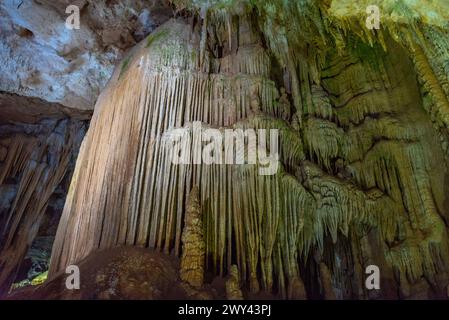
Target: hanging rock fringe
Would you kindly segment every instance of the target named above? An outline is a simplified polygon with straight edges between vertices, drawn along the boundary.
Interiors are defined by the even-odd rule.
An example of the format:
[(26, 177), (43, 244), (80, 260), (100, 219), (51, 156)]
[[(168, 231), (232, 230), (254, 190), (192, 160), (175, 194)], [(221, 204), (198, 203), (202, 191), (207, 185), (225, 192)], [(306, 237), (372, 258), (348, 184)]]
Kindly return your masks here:
[[(404, 50), (392, 39), (398, 29), (374, 39), (372, 33), (356, 34), (356, 41), (347, 35), (352, 26), (359, 26), (359, 22), (318, 18), (330, 10), (326, 2), (316, 7), (308, 1), (283, 1), (288, 10), (279, 10), (280, 2), (270, 1), (271, 7), (255, 0), (259, 14), (264, 17), (258, 25), (252, 23), (251, 12), (232, 13), (222, 9), (204, 11), (203, 24), (191, 27), (180, 20), (171, 20), (131, 52), (99, 99), (90, 129), (83, 143), (52, 254), (51, 275), (82, 259), (94, 250), (121, 245), (134, 245), (152, 248), (179, 256), (181, 251), (184, 214), (188, 211), (187, 194), (197, 185), (204, 232), (206, 270), (223, 276), (236, 264), (241, 280), (252, 292), (277, 290), (281, 296), (301, 300), (307, 296), (300, 268), (313, 250), (326, 251), (335, 250), (324, 241), (328, 238), (336, 248), (340, 238), (355, 242), (348, 246), (356, 268), (363, 269), (359, 257), (361, 235), (373, 230), (389, 266), (412, 282), (424, 276), (433, 276), (448, 266), (447, 230), (442, 215), (444, 177), (434, 172), (443, 155), (439, 143), (434, 141), (433, 127), (421, 104), (420, 87), (410, 70), (416, 69), (433, 99), (428, 105), (441, 130), (446, 129), (447, 85), (436, 86), (437, 76), (433, 74), (425, 54), (416, 48), (416, 62), (402, 58)], [(257, 165), (173, 165), (167, 139), (176, 129), (183, 128), (188, 133), (196, 120), (206, 127), (221, 130), (228, 128), (280, 129), (281, 168), (275, 176), (259, 176)], [(280, 84), (272, 78), (272, 54), (285, 72), (283, 85), (290, 89), (295, 122), (290, 122), (282, 108), (288, 105), (279, 93)], [(373, 58), (367, 62), (356, 50), (343, 49), (351, 42), (373, 45), (379, 40), (386, 57), (383, 62)], [(326, 296), (334, 298), (331, 277), (339, 275), (336, 263), (320, 266)], [(299, 18), (289, 31), (275, 26), (273, 22)], [(194, 147), (202, 141), (189, 141)], [(190, 255), (185, 247), (183, 255)]]

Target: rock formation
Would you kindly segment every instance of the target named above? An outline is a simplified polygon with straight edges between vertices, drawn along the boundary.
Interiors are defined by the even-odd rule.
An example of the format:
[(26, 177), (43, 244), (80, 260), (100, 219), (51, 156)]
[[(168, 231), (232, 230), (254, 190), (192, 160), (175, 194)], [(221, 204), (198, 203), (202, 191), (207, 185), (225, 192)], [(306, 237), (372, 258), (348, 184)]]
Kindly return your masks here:
[[(165, 24), (133, 50), (118, 69), (108, 87), (100, 97), (89, 133), (82, 149), (54, 249), (51, 272), (80, 259), (93, 250), (121, 244), (145, 246), (179, 254), (185, 195), (192, 185), (198, 185), (204, 218), (208, 270), (221, 275), (235, 262), (251, 292), (272, 291), (274, 282), (281, 294), (300, 277), (300, 264), (314, 250), (322, 251), (330, 271), (322, 272), (327, 285), (330, 274), (346, 277), (338, 272), (338, 246), (343, 246), (354, 268), (364, 269), (366, 260), (375, 260), (385, 272), (404, 274), (412, 284), (424, 275), (430, 279), (445, 271), (448, 254), (444, 209), (445, 176), (431, 172), (446, 161), (443, 145), (439, 144), (426, 109), (422, 94), (427, 87), (436, 109), (434, 118), (439, 119), (437, 110), (446, 108), (447, 97), (428, 61), (425, 52), (411, 36), (408, 43), (397, 43), (397, 35), (410, 29), (386, 30), (380, 34), (345, 35), (338, 21), (314, 20), (316, 10), (337, 11), (337, 2), (328, 7), (324, 0), (322, 6), (292, 2), (272, 8), (262, 2), (255, 4), (260, 18), (256, 23), (251, 17), (254, 8), (242, 2), (236, 9), (218, 7), (202, 8), (190, 26), (180, 19)], [(171, 165), (164, 136), (174, 129), (188, 126), (192, 121), (201, 121), (215, 127), (280, 128), (282, 170), (274, 177), (260, 177), (252, 167), (238, 167), (195, 165)], [(299, 133), (283, 120), (278, 103), (280, 87), (290, 88), (295, 111), (302, 124)], [(297, 34), (270, 34), (283, 28), (270, 28), (275, 18), (286, 19), (281, 13), (300, 14)], [(342, 279), (353, 296), (365, 291), (361, 277), (355, 284), (349, 279)], [(366, 235), (379, 239), (363, 246)], [(416, 80), (415, 73), (424, 80), (422, 86)], [(341, 175), (336, 175), (337, 161)], [(416, 54), (407, 58), (410, 49)], [(279, 64), (271, 62), (273, 54)], [(334, 41), (336, 46), (323, 46)]]
[[(68, 265), (79, 262), (98, 250), (121, 246), (146, 247), (182, 258), (181, 278), (199, 288), (205, 274), (222, 277), (231, 273), (230, 291), (237, 292), (235, 274), (239, 274), (244, 293), (257, 294), (267, 292), (283, 298), (295, 299), (446, 298), (449, 279), (448, 197), (449, 123), (449, 6), (445, 1), (323, 0), (284, 1), (276, 0), (230, 1), (172, 0), (171, 4), (177, 17), (163, 24), (132, 49), (117, 67), (97, 102), (88, 133), (83, 141), (53, 248), (49, 275), (53, 277)], [(217, 134), (225, 130), (274, 129), (279, 131), (280, 169), (272, 176), (259, 174), (263, 163), (237, 165), (199, 162), (193, 153), (184, 154), (188, 163), (173, 163), (173, 137), (194, 135), (197, 122)], [(26, 209), (39, 172), (22, 165), (25, 154), (33, 154), (20, 138), (0, 149), (4, 158), (0, 172), (17, 173), (18, 168), (25, 168), (19, 195), (13, 207), (18, 213), (0, 217), (15, 227)], [(61, 178), (70, 152), (61, 147), (43, 188), (38, 188), (43, 200), (30, 202), (40, 210), (28, 213), (31, 226)], [(381, 271), (381, 289), (373, 292), (365, 286), (366, 268), (375, 264)], [(382, 13), (381, 29), (370, 30), (366, 25), (366, 7), (376, 4)], [(23, 247), (27, 240), (16, 238), (15, 228), (8, 227), (9, 236), (2, 246), (6, 251), (0, 258), (12, 256), (10, 248)], [(129, 46), (128, 37), (118, 38), (103, 29), (102, 40)], [(209, 141), (182, 138), (182, 147), (194, 150)], [(204, 273), (200, 270), (201, 234), (205, 245)], [(75, 146), (76, 135), (66, 134), (67, 140)], [(243, 152), (236, 147), (232, 154), (235, 161)], [(220, 149), (212, 158), (216, 160), (228, 151)], [(43, 141), (55, 148), (49, 134)], [(138, 28), (137, 33), (141, 38), (145, 28)], [(273, 147), (268, 143), (262, 151), (267, 152)], [(31, 34), (18, 30), (26, 39)], [(45, 160), (28, 156), (39, 163)], [(26, 224), (25, 230), (36, 230)]]
[(67, 273), (61, 273), (38, 288), (27, 288), (19, 290), (12, 295), (10, 299), (59, 299), (63, 300), (78, 299), (121, 300), (170, 299), (184, 299), (189, 298), (180, 284), (176, 259), (159, 253), (155, 253), (143, 248), (127, 247), (116, 248), (98, 251), (85, 259), (78, 264), (80, 273), (80, 290), (66, 290)]
[(320, 274), (320, 278), (322, 283), (323, 291), (323, 295), (326, 300), (335, 300), (336, 298), (333, 287), (332, 282), (332, 275), (329, 270), (327, 266), (322, 262), (319, 264)]
[[(172, 15), (172, 11), (168, 5), (155, 1), (129, 1), (125, 4), (105, 1), (28, 0), (20, 1), (5, 0), (0, 2), (0, 295), (7, 293), (12, 282), (31, 283), (34, 277), (42, 277), (48, 269), (51, 248), (64, 204), (78, 151), (88, 125), (96, 99), (111, 75), (115, 64), (121, 59), (125, 50), (134, 45)], [(68, 4), (78, 5), (81, 10), (81, 29), (72, 32), (65, 28), (66, 8)], [(115, 34), (120, 40), (107, 40)]]
[(243, 294), (240, 287), (240, 278), (238, 268), (236, 265), (232, 265), (229, 271), (229, 275), (227, 280), (226, 281), (226, 295), (228, 300), (243, 300)]
[[(45, 219), (51, 219), (52, 213), (51, 208), (58, 205), (58, 192), (62, 192), (70, 179), (70, 168), (73, 168), (79, 146), (86, 130), (86, 125), (84, 121), (63, 117), (44, 120), (45, 114), (41, 114), (41, 118), (35, 122), (9, 123), (7, 114), (0, 121), (0, 144), (4, 152), (0, 169), (0, 193), (1, 197), (0, 210), (0, 293), (8, 292), (10, 286), (16, 278), (21, 264), (36, 237), (48, 228)], [(64, 194), (62, 200), (66, 199)]]
[(202, 215), (199, 199), (199, 195), (198, 188), (195, 186), (190, 192), (187, 203), (183, 232), (181, 240), (182, 242), (182, 252), (180, 270), (180, 278), (194, 288), (201, 288), (204, 283), (205, 247), (203, 232)]
[[(110, 77), (116, 64), (122, 59), (125, 50), (133, 46), (156, 27), (167, 20), (171, 15), (171, 9), (161, 1), (149, 0), (106, 1), (102, 0), (25, 0), (21, 1), (5, 0), (0, 3), (0, 62), (2, 69), (0, 76), (0, 96), (5, 92), (12, 93), (27, 97), (39, 98), (77, 110), (93, 110), (96, 99)], [(77, 5), (81, 13), (80, 29), (72, 31), (64, 27), (68, 16), (65, 9), (70, 5)]]

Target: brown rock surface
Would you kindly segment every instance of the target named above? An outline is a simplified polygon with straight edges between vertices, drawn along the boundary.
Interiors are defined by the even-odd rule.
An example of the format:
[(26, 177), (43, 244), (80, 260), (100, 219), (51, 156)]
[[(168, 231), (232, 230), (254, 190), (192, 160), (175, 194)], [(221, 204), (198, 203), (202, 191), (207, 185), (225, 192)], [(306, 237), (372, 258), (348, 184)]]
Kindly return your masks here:
[[(46, 0), (32, 1), (0, 1), (0, 91), (27, 97), (39, 98), (49, 102), (57, 103), (69, 108), (92, 111), (99, 94), (111, 76), (115, 65), (129, 49), (173, 14), (167, 2), (156, 0), (145, 1), (141, 0), (108, 1), (102, 0)], [(64, 26), (67, 18), (66, 7), (73, 4), (80, 8), (80, 30), (69, 30)]]
[(203, 285), (204, 279), (205, 251), (205, 245), (203, 235), (203, 229), (202, 214), (199, 199), (199, 192), (197, 187), (194, 187), (190, 192), (187, 204), (185, 219), (185, 224), (182, 237), (182, 250), (180, 276), (182, 280), (186, 282), (194, 288), (199, 288)]
[(89, 257), (82, 261), (78, 265), (80, 272), (80, 290), (68, 290), (65, 285), (68, 274), (60, 273), (41, 286), (34, 288), (29, 288), (17, 291), (8, 298), (13, 299), (89, 299), (110, 300), (118, 299), (122, 300), (175, 299), (184, 299), (188, 296), (180, 285), (178, 274), (178, 263), (176, 259), (146, 249), (131, 247), (121, 247), (92, 253)]
[[(210, 277), (227, 274), (231, 265), (237, 265), (246, 294), (270, 292), (288, 298), (336, 298), (357, 299), (446, 297), (449, 260), (448, 220), (449, 138), (448, 36), (445, 1), (433, 1), (417, 7), (415, 1), (375, 1), (385, 12), (385, 28), (375, 33), (365, 28), (359, 6), (372, 0), (278, 1), (243, 1), (237, 10), (226, 5), (193, 7), (201, 1), (179, 1), (180, 17), (163, 25), (133, 49), (120, 64), (98, 102), (89, 132), (82, 149), (53, 251), (51, 276), (94, 252), (120, 244), (146, 247), (183, 257), (182, 275), (185, 281), (200, 289), (205, 270)], [(81, 1), (87, 28), (72, 38), (59, 34), (53, 38), (29, 20), (12, 19), (14, 8), (0, 4), (0, 15), (6, 12), (5, 40), (0, 47), (4, 91), (43, 97), (63, 105), (88, 106), (105, 80), (100, 71), (147, 33), (149, 12), (132, 12), (144, 2), (117, 1)], [(260, 177), (253, 166), (175, 165), (169, 161), (167, 137), (176, 129), (190, 130), (193, 120), (212, 128), (278, 129), (280, 133), (280, 170), (274, 177)], [(34, 235), (43, 210), (24, 210), (32, 193), (40, 186), (28, 171), (22, 184), (14, 184), (13, 177), (5, 180), (1, 206), (19, 208), (11, 226), (11, 237), (1, 261), (7, 262), (26, 246), (24, 235)], [(9, 148), (1, 172), (22, 170), (21, 138), (8, 137), (0, 145)], [(364, 286), (365, 266), (375, 264), (381, 271), (381, 290), (369, 290)], [(29, 58), (36, 43), (46, 48), (47, 65), (37, 68)], [(131, 289), (122, 284), (124, 295), (143, 294), (131, 276)], [(203, 218), (203, 228), (193, 228), (190, 219), (194, 211)], [(201, 189), (193, 205), (186, 200), (194, 184)], [(6, 124), (5, 130), (29, 133), (31, 127)], [(52, 32), (62, 17), (50, 16)], [(25, 216), (25, 233), (15, 232)], [(100, 298), (113, 298), (108, 290), (97, 293)], [(189, 297), (201, 294), (189, 285)], [(39, 20), (48, 7), (35, 10)], [(38, 162), (53, 158), (40, 152)], [(310, 259), (316, 250), (323, 254), (318, 260)], [(10, 117), (17, 116), (14, 108), (8, 110)], [(11, 197), (18, 189), (23, 197)], [(53, 77), (54, 69), (65, 71)], [(28, 1), (21, 9), (31, 10)], [(33, 113), (30, 121), (42, 117)], [(92, 44), (82, 41), (95, 38)]]

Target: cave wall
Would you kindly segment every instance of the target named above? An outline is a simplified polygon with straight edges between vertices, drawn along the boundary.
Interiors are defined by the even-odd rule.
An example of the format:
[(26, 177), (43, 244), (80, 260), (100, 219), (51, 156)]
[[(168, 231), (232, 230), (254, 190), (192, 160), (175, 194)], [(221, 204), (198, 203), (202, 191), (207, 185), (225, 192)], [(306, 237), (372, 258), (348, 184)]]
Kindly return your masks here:
[[(133, 46), (171, 16), (172, 12), (165, 2), (157, 1), (93, 1), (79, 0), (75, 1), (57, 0), (48, 1), (42, 0), (5, 0), (0, 3), (0, 62), (1, 66), (0, 81), (0, 92), (11, 93), (26, 97), (37, 98), (78, 110), (93, 110), (97, 97), (111, 76), (114, 68), (129, 48)], [(71, 30), (65, 27), (67, 17), (66, 8), (70, 5), (77, 5), (80, 10), (80, 30)]]
[[(97, 97), (109, 79), (116, 64), (130, 48), (174, 14), (167, 3), (158, 1), (68, 1), (64, 0), (48, 1), (27, 0), (23, 1), (6, 0), (0, 2), (0, 204), (0, 295), (7, 294), (13, 281), (15, 288), (30, 284), (34, 281), (42, 282), (48, 269), (51, 249), (67, 193), (81, 141), (87, 129)], [(81, 10), (81, 29), (70, 30), (64, 26), (67, 17), (66, 6), (76, 4)]]

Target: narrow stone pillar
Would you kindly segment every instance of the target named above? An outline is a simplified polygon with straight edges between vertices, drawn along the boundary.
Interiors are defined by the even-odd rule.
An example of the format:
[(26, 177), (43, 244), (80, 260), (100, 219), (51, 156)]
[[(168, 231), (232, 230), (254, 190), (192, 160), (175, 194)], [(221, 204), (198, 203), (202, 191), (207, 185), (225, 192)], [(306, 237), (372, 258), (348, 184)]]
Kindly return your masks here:
[(193, 287), (198, 288), (202, 287), (204, 280), (205, 245), (203, 235), (203, 227), (199, 197), (198, 187), (194, 186), (189, 195), (185, 217), (185, 224), (182, 236), (182, 244), (183, 242), (182, 252), (180, 274), (181, 279)]
[(332, 282), (332, 276), (330, 271), (326, 265), (325, 263), (321, 262), (319, 265), (320, 269), (320, 273), (322, 285), (324, 293), (324, 298), (327, 300), (336, 300), (336, 296), (333, 289)]

